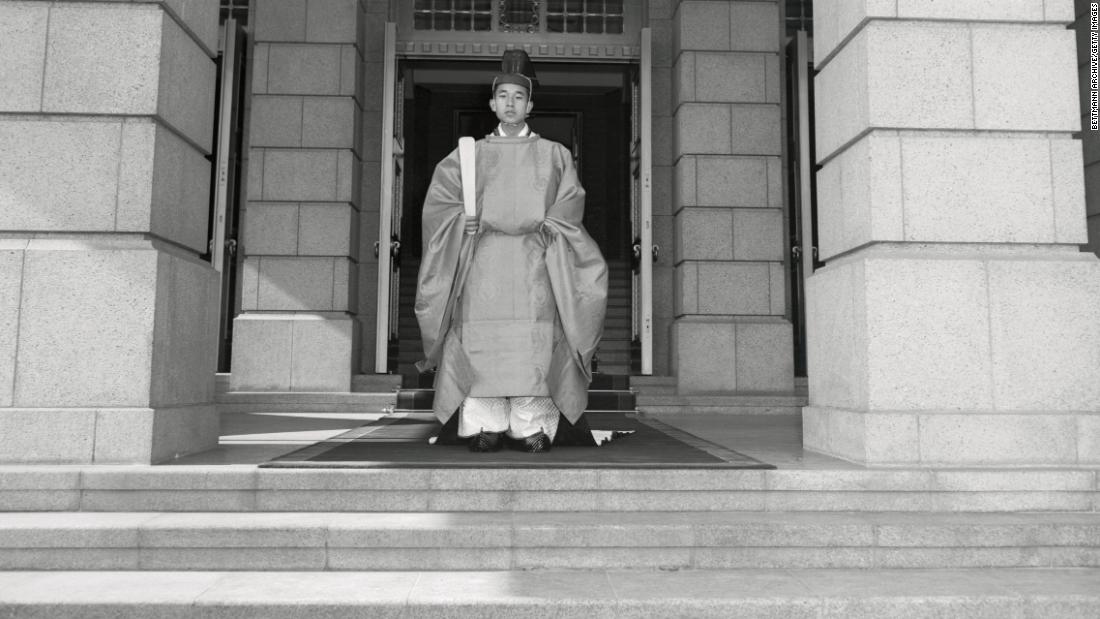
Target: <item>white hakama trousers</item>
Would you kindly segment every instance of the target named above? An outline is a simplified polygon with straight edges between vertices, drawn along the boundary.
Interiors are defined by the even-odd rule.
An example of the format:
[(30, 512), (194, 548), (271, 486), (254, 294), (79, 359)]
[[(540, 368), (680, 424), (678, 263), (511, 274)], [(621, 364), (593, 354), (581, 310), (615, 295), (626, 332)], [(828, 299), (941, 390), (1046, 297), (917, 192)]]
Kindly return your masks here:
[(507, 432), (512, 438), (521, 439), (532, 436), (541, 431), (553, 441), (559, 422), (560, 412), (553, 402), (552, 398), (547, 396), (525, 396), (521, 397), (468, 397), (464, 400), (459, 419), (458, 436), (465, 438), (483, 432)]

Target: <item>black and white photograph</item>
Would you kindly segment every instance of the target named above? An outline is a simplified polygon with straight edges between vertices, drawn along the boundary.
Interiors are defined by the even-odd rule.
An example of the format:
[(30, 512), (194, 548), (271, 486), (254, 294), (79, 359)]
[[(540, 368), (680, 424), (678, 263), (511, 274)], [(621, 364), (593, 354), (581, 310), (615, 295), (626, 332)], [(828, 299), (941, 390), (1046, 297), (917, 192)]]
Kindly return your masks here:
[(0, 619), (895, 619), (1097, 619), (1100, 615), (1100, 0), (0, 0)]

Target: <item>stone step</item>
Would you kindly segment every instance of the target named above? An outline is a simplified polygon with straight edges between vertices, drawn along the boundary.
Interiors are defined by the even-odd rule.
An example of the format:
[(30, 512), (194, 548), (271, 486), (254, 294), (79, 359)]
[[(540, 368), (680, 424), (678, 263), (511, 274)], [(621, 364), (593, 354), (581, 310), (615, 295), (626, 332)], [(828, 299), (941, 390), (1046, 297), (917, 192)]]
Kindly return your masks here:
[[(599, 371), (607, 373), (624, 374), (629, 374), (629, 367), (630, 351), (599, 351), (596, 364)], [(411, 376), (416, 373), (415, 364), (424, 358), (424, 354), (410, 351), (402, 351), (392, 357), (398, 364), (398, 368), (409, 368)]]
[[(633, 284), (632, 279), (624, 274), (617, 277), (613, 276), (608, 278), (608, 297), (623, 297), (630, 298), (632, 295), (632, 288)], [(401, 279), (399, 298), (403, 299), (414, 300), (416, 294), (415, 277), (411, 278), (407, 278), (403, 276)]]
[[(423, 375), (429, 378), (422, 378), (413, 361), (401, 361), (396, 366), (396, 370), (397, 374), (405, 377), (407, 385), (432, 386), (430, 375)], [(630, 376), (631, 372), (630, 365), (623, 360), (613, 359), (608, 361), (601, 360), (597, 363), (594, 369), (603, 374), (610, 375)]]
[(699, 512), (577, 513), (279, 513), (249, 514), (203, 513), (104, 513), (28, 512), (0, 514), (0, 569), (61, 570), (357, 570), (706, 569), (1052, 567), (1100, 567), (1100, 514), (959, 514), (836, 513), (832, 514)]
[(675, 395), (677, 391), (677, 378), (674, 376), (662, 376), (653, 375), (649, 376), (633, 376), (631, 382), (632, 387), (638, 392), (639, 396), (666, 395)]
[(1097, 470), (898, 470), (592, 469), (547, 470), (533, 469), (462, 469), (450, 467), (415, 469), (269, 469), (246, 465), (188, 465), (166, 466), (110, 465), (0, 466), (0, 511), (99, 511), (328, 512), (584, 511), (871, 512), (1100, 512)]
[[(395, 392), (401, 385), (401, 376), (396, 374), (356, 374), (351, 377), (351, 391), (357, 393), (373, 393), (377, 394)], [(215, 391), (218, 396), (230, 392), (230, 373), (217, 373), (215, 377)]]
[[(623, 295), (630, 296), (632, 291), (632, 278), (626, 273), (620, 274), (616, 276), (613, 271), (611, 275), (608, 279), (608, 288), (609, 296), (618, 295)], [(414, 298), (416, 293), (415, 277), (409, 278), (402, 276), (400, 289), (401, 289), (400, 297), (405, 297)]]
[(630, 312), (623, 312), (608, 313), (605, 317), (605, 327), (609, 326), (626, 328), (630, 328), (632, 325), (632, 316)]
[(605, 372), (613, 374), (621, 374), (626, 375), (630, 373), (631, 369), (629, 364), (624, 362), (601, 361), (598, 365), (599, 370)]
[(638, 387), (639, 391), (637, 402), (638, 409), (648, 414), (688, 414), (715, 413), (737, 415), (762, 414), (775, 414), (798, 415), (808, 402), (808, 396), (800, 393), (745, 393), (688, 395), (664, 392), (665, 386), (660, 384), (654, 389), (643, 384)]
[(396, 402), (396, 392), (380, 393), (345, 392), (226, 392), (215, 396), (219, 413), (276, 412), (380, 412), (394, 409)]
[(394, 392), (401, 387), (401, 376), (394, 374), (357, 374), (352, 376), (351, 389), (354, 392), (379, 393), (385, 393)]
[(632, 343), (628, 336), (627, 338), (611, 338), (601, 339), (597, 347), (597, 353), (602, 355), (611, 352), (624, 352), (629, 353)]
[[(606, 372), (601, 370), (593, 373), (589, 388), (599, 390), (630, 390), (632, 377), (628, 374), (624, 373), (614, 373)], [(430, 372), (418, 375), (417, 385), (410, 385), (402, 389), (429, 389), (432, 387), (435, 375)]]
[[(625, 340), (629, 342), (632, 338), (632, 327), (629, 318), (617, 321), (605, 321), (603, 330), (601, 334), (601, 342), (608, 340)], [(401, 347), (405, 349), (422, 350), (419, 326), (414, 325), (403, 325), (397, 329)]]
[[(589, 389), (587, 411), (635, 411), (635, 394), (628, 390), (613, 390)], [(402, 389), (397, 393), (396, 404), (398, 410), (431, 410), (435, 393), (434, 389), (426, 388), (416, 388), (414, 389)]]
[(816, 569), (684, 571), (598, 570), (367, 572), (244, 572), (194, 571), (0, 572), (0, 616), (20, 617), (146, 619), (151, 616), (200, 617), (207, 619), (330, 617), (447, 617), (457, 619), (495, 617), (543, 617), (589, 619), (656, 617), (748, 617), (840, 619), (882, 619), (888, 617), (948, 617), (1090, 619), (1100, 616), (1100, 569), (820, 570)]
[[(628, 360), (631, 353), (631, 341), (627, 339), (606, 339), (600, 341), (596, 353), (601, 360), (606, 359), (621, 358)], [(415, 363), (425, 357), (422, 347), (418, 344), (414, 346), (410, 342), (400, 347), (396, 356), (398, 363)]]
[[(608, 269), (608, 282), (626, 281), (630, 281), (633, 272), (630, 260), (605, 259)], [(403, 282), (415, 281), (420, 265), (420, 256), (414, 257), (408, 256), (403, 258), (399, 269)]]
[[(631, 317), (633, 309), (633, 296), (630, 288), (611, 287), (608, 291), (607, 308), (608, 315)], [(415, 306), (416, 297), (414, 291), (410, 289), (399, 295), (397, 301), (400, 306), (411, 308)], [(411, 312), (401, 319), (401, 322), (414, 322)]]
[[(614, 348), (629, 351), (632, 340), (632, 333), (629, 321), (624, 321), (619, 324), (606, 324), (599, 343), (601, 349)], [(424, 354), (419, 329), (413, 326), (406, 326), (399, 329), (399, 340), (395, 345), (391, 354), (396, 353), (406, 357), (413, 357), (422, 358)]]

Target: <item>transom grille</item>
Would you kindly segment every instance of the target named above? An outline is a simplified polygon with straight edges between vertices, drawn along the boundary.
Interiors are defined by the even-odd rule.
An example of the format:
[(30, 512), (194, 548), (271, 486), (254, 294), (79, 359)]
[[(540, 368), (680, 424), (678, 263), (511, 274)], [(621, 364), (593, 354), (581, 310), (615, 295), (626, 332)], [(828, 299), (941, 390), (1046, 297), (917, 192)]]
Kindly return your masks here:
[(812, 34), (813, 30), (813, 5), (812, 0), (786, 0), (785, 5), (785, 27), (787, 36), (792, 36), (796, 31), (803, 30)]
[(233, 18), (237, 20), (239, 24), (248, 25), (249, 9), (250, 0), (220, 0), (220, 23), (224, 23), (229, 18)]
[(623, 30), (623, 0), (549, 0), (547, 4), (546, 17), (548, 32), (596, 34), (621, 34)]
[(491, 30), (493, 14), (493, 0), (416, 0), (414, 10), (414, 29), (420, 30), (474, 32)]
[(415, 30), (454, 32), (507, 32), (597, 34), (624, 34), (624, 0), (415, 0), (413, 12), (413, 25)]

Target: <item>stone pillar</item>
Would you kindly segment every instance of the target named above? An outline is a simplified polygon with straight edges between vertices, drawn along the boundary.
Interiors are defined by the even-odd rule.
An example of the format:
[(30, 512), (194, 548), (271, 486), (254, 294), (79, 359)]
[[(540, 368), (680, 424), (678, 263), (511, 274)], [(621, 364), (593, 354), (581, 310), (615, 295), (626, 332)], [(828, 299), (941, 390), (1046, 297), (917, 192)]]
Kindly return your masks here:
[(780, 100), (779, 9), (775, 1), (720, 1), (683, 0), (675, 11), (673, 31), (673, 119), (675, 287), (673, 337), (673, 362), (680, 393), (731, 391), (790, 391), (793, 387), (792, 327), (788, 320), (784, 260), (785, 241), (781, 168), (782, 132)]
[(216, 446), (219, 424), (213, 398), (218, 312), (216, 271), (199, 257), (207, 251), (210, 165), (204, 158), (212, 148), (218, 2), (8, 2), (0, 4), (0, 47), (4, 57), (0, 77), (0, 305), (0, 462), (85, 463), (149, 463)]
[(243, 220), (241, 314), (235, 319), (230, 388), (236, 391), (349, 391), (355, 351), (358, 251), (362, 94), (362, 7), (357, 0), (257, 0), (255, 6), (252, 99), (247, 199)]
[(869, 465), (966, 466), (1070, 465), (1100, 462), (1100, 265), (1094, 255), (1078, 251), (1086, 239), (1081, 143), (1071, 137), (1079, 128), (1078, 98), (1071, 0), (1027, 0), (1015, 2), (817, 2), (815, 20), (817, 156), (820, 256), (829, 263), (807, 280), (810, 406), (803, 410), (805, 447)]

